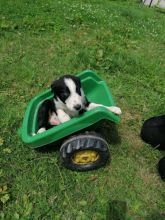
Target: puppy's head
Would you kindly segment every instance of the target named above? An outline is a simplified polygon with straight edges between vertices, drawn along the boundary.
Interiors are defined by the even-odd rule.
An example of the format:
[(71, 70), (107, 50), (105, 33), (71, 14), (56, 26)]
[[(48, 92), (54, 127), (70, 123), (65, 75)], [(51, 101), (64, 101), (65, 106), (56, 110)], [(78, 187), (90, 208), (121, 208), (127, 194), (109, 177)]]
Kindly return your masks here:
[(56, 100), (61, 102), (65, 104), (69, 111), (76, 112), (80, 111), (85, 108), (85, 98), (84, 93), (82, 89), (80, 80), (78, 77), (70, 75), (66, 75), (61, 77), (60, 78), (52, 83), (51, 87), (53, 94), (54, 92), (54, 97)]

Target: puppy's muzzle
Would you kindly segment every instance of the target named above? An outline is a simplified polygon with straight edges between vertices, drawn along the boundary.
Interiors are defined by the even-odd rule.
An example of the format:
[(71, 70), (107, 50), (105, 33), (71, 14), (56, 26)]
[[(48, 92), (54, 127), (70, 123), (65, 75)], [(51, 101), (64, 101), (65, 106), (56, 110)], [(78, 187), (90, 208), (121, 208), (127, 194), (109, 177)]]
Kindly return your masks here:
[(74, 106), (74, 109), (78, 111), (81, 110), (81, 106), (82, 105), (78, 104)]

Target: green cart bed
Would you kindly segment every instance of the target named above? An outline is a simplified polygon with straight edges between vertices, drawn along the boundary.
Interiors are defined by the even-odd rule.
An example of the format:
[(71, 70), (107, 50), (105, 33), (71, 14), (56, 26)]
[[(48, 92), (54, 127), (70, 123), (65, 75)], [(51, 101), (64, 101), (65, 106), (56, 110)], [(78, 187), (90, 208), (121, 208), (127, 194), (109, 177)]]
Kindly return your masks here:
[[(24, 143), (28, 145), (33, 148), (37, 148), (54, 142), (65, 137), (90, 126), (103, 119), (107, 119), (116, 123), (120, 123), (120, 117), (109, 111), (103, 107), (98, 107), (90, 111), (86, 112), (80, 116), (74, 118), (69, 121), (54, 127), (40, 134), (33, 135), (37, 130), (37, 115), (38, 109), (41, 103), (46, 99), (52, 98), (53, 96), (50, 89), (49, 89), (44, 92), (34, 97), (30, 102), (25, 113), (25, 114), (22, 126), (19, 130), (19, 133)], [(101, 79), (94, 71), (86, 70), (76, 75), (80, 77), (82, 84), (82, 86), (87, 97), (90, 101), (108, 106), (115, 106), (115, 104), (110, 91), (106, 84), (106, 82)]]

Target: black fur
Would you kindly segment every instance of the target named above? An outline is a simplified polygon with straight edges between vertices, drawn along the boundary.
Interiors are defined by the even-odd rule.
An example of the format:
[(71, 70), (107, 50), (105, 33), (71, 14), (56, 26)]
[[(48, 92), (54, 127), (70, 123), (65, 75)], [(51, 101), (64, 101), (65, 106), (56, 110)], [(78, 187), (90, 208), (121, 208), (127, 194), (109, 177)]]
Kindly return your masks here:
[(48, 100), (48, 99), (44, 101), (39, 108), (38, 113), (37, 122), (38, 120), (38, 129), (43, 128), (41, 127), (45, 127), (46, 129), (46, 130), (53, 127), (53, 126), (49, 124), (49, 115), (54, 112), (56, 113), (56, 108), (54, 103), (53, 100)]
[(165, 181), (165, 157), (164, 157), (159, 161), (158, 166), (158, 171), (163, 181), (164, 179)]
[[(58, 96), (62, 102), (65, 103), (65, 100), (69, 97), (70, 93), (70, 92), (67, 86), (65, 85), (64, 80), (66, 78), (72, 79), (74, 82), (76, 86), (76, 91), (80, 96), (81, 94), (81, 82), (79, 78), (75, 76), (71, 75), (65, 75), (56, 80), (51, 84), (51, 90), (54, 96), (54, 99), (58, 100), (57, 99)], [(57, 114), (56, 111), (56, 107), (54, 102), (52, 98), (51, 100), (45, 100), (41, 105), (39, 108), (37, 120), (38, 120), (38, 130), (43, 127), (44, 128), (47, 130), (48, 129), (53, 127), (49, 122), (49, 115), (54, 112)], [(90, 102), (88, 101), (86, 97), (85, 98), (85, 107), (87, 107), (88, 106)], [(79, 112), (80, 115), (86, 111), (85, 109), (81, 109)]]
[(150, 144), (154, 147), (157, 147), (162, 150), (164, 149), (165, 151), (165, 115), (160, 115), (162, 116), (153, 117), (145, 121), (142, 127), (141, 132), (141, 137), (145, 142)]
[[(165, 150), (165, 115), (163, 115), (159, 116), (153, 117), (145, 121), (142, 127), (141, 132), (141, 137), (145, 142), (150, 144), (154, 147), (155, 147), (160, 150)], [(165, 157), (163, 157), (158, 163), (158, 171), (163, 181), (164, 179), (165, 181)]]
[(81, 83), (79, 78), (75, 76), (69, 75), (65, 75), (61, 77), (53, 82), (51, 86), (51, 89), (54, 95), (54, 99), (55, 97), (56, 101), (58, 96), (62, 102), (65, 103), (65, 100), (69, 97), (70, 93), (70, 92), (67, 86), (65, 85), (64, 80), (66, 78), (72, 79), (74, 82), (76, 86), (76, 91), (80, 96), (81, 94), (80, 90), (81, 88)]

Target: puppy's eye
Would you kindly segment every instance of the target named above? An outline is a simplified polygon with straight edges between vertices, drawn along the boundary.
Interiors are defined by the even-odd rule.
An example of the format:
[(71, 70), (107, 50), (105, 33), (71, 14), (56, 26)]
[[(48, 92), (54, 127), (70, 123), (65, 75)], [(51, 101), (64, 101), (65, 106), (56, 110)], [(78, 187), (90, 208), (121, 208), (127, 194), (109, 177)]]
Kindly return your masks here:
[(68, 88), (64, 89), (66, 90), (61, 91), (60, 96), (64, 99), (68, 98), (70, 94), (70, 92)]
[(64, 92), (60, 95), (65, 98), (69, 96), (69, 93), (68, 92)]

